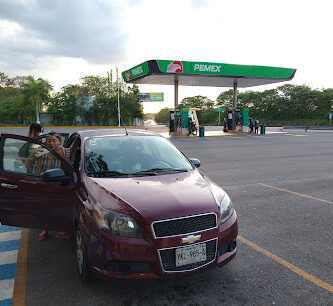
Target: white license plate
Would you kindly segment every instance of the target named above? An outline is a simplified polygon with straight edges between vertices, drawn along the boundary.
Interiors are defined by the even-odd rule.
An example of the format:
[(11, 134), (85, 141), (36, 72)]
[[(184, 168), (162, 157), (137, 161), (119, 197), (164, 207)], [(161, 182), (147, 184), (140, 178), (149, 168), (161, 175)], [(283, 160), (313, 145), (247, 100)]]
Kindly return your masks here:
[(206, 254), (206, 245), (204, 242), (203, 244), (199, 244), (191, 246), (184, 247), (176, 249), (175, 255), (176, 257), (176, 267), (177, 267), (198, 262), (204, 261), (207, 259)]

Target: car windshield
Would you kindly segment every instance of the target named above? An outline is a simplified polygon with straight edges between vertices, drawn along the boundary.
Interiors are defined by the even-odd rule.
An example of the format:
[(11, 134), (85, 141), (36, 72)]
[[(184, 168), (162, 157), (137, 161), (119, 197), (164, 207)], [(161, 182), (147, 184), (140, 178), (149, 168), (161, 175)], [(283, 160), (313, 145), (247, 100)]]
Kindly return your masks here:
[(85, 170), (88, 176), (97, 177), (114, 177), (141, 176), (158, 175), (189, 171), (193, 169), (190, 163), (179, 150), (163, 137), (155, 136), (107, 136), (103, 137), (97, 137), (88, 139), (85, 143)]

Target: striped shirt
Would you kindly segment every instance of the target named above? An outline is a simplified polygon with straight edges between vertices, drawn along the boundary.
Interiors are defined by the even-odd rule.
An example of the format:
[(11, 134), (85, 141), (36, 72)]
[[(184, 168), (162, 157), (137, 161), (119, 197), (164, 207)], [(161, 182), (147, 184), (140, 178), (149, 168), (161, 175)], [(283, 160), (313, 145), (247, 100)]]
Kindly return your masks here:
[[(39, 175), (45, 171), (50, 169), (61, 168), (61, 161), (55, 156), (50, 152), (49, 152), (37, 158), (35, 162), (32, 170), (32, 174)], [(60, 155), (66, 159), (69, 159), (70, 155), (70, 150), (71, 149), (67, 148), (60, 147)]]

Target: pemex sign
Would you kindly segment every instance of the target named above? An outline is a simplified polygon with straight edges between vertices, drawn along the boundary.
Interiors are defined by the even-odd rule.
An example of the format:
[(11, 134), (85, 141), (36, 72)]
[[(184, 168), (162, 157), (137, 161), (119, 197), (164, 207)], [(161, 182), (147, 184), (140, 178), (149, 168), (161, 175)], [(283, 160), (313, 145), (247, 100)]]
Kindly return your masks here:
[[(169, 85), (172, 81), (171, 77), (178, 75), (180, 79), (189, 80), (181, 77), (193, 77), (193, 83), (198, 86), (210, 86), (212, 80), (220, 80), (212, 86), (232, 86), (233, 79), (237, 78), (244, 81), (242, 87), (254, 86), (273, 83), (290, 80), (292, 79), (297, 69), (265, 66), (244, 65), (210, 62), (187, 61), (173, 60), (149, 60), (127, 70), (121, 73), (125, 82), (141, 84), (162, 84)], [(209, 78), (195, 78), (201, 76), (206, 76)], [(210, 78), (211, 77), (218, 77), (216, 78)]]
[(130, 69), (123, 72), (122, 73), (123, 79), (126, 81), (130, 81), (133, 79), (135, 79), (148, 74), (149, 70), (148, 69), (148, 62), (144, 62)]
[(212, 74), (219, 75), (223, 74), (223, 64), (213, 63), (197, 62), (165, 61), (157, 60), (158, 65), (161, 71), (162, 72), (169, 73), (173, 73), (196, 74)]

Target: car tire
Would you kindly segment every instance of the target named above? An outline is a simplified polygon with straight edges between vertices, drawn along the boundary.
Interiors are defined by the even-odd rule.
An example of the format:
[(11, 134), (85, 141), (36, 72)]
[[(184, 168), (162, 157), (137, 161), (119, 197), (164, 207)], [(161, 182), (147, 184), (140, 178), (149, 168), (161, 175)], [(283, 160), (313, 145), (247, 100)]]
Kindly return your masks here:
[(88, 258), (86, 245), (83, 232), (82, 225), (78, 225), (76, 230), (75, 237), (75, 243), (76, 255), (77, 267), (79, 276), (82, 281), (87, 282), (91, 280), (91, 269)]

